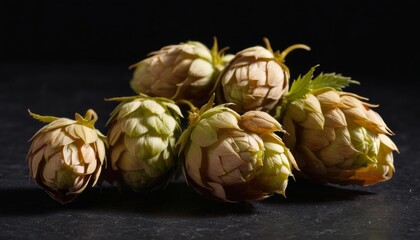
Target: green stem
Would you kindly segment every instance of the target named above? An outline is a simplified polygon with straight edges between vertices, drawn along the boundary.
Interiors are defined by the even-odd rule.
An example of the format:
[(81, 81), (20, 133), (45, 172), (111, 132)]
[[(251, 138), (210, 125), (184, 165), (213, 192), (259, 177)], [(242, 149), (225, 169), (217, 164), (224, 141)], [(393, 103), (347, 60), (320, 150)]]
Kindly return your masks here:
[(280, 53), (279, 57), (280, 57), (282, 62), (284, 62), (285, 59), (288, 54), (294, 50), (299, 49), (303, 49), (309, 51), (311, 50), (310, 47), (304, 44), (295, 44), (293, 45), (292, 45), (287, 48)]
[(214, 68), (218, 70), (218, 65), (223, 63), (222, 60), (222, 58), (224, 54), (224, 52), (228, 50), (229, 48), (230, 47), (225, 47), (220, 50), (219, 50), (217, 38), (215, 36), (213, 37), (214, 41), (212, 48), (210, 52), (211, 52), (212, 60)]
[(193, 105), (190, 101), (183, 99), (179, 99), (181, 100), (177, 100), (176, 103), (178, 105), (183, 104), (187, 105), (190, 109), (190, 111), (188, 111), (188, 125), (190, 125), (195, 124), (195, 123), (199, 117), (199, 109)]
[(75, 120), (79, 123), (88, 127), (93, 128), (94, 128), (94, 125), (98, 118), (98, 117), (96, 113), (93, 109), (88, 109), (86, 112), (85, 117), (82, 117), (80, 114), (76, 113), (75, 116)]
[(98, 120), (98, 116), (94, 110), (92, 109), (88, 109), (85, 115), (85, 120), (93, 124)]
[(268, 39), (269, 38), (264, 37), (263, 40), (266, 46), (266, 50), (267, 48), (270, 52), (274, 53), (274, 52)]
[(183, 99), (178, 99), (180, 100), (176, 100), (176, 104), (183, 104), (187, 105), (190, 109), (190, 111), (198, 111), (198, 108), (194, 106), (195, 105), (190, 102), (190, 101)]

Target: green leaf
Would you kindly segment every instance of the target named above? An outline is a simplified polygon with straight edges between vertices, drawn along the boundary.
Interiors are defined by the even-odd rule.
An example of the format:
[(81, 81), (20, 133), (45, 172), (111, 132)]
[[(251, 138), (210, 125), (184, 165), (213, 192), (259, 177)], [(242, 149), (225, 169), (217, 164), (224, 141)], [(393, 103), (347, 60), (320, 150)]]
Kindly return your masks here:
[(310, 85), (314, 70), (319, 65), (317, 65), (313, 67), (302, 77), (299, 75), (298, 79), (294, 81), (293, 82), (289, 91), (287, 95), (286, 96), (287, 101), (292, 101), (303, 98), (307, 93), (311, 91)]
[(311, 90), (314, 90), (326, 87), (334, 88), (336, 90), (340, 91), (351, 84), (359, 84), (359, 82), (351, 79), (350, 77), (346, 77), (341, 75), (341, 74), (332, 73), (328, 73), (324, 74), (325, 73), (320, 73), (312, 82), (311, 80), (310, 86)]

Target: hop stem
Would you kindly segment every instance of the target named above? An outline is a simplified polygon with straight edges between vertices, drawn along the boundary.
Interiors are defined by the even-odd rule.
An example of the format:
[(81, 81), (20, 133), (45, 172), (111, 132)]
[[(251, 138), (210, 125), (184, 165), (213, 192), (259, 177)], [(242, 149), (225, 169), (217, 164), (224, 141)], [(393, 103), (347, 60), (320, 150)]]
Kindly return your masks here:
[(294, 50), (299, 49), (303, 49), (309, 51), (310, 51), (310, 47), (304, 44), (295, 44), (290, 46), (281, 52), (279, 51), (274, 51), (271, 46), (270, 41), (269, 42), (268, 38), (264, 37), (263, 40), (266, 46), (266, 49), (273, 53), (274, 55), (274, 57), (277, 63), (281, 65), (285, 71), (289, 73), (290, 72), (288, 67), (284, 64), (286, 56), (291, 52)]
[(93, 124), (98, 120), (98, 117), (96, 113), (93, 109), (88, 109), (85, 115), (84, 119), (89, 122)]
[(193, 104), (189, 101), (184, 99), (181, 99), (176, 101), (176, 104), (179, 105), (183, 104), (188, 106), (191, 109), (188, 112), (188, 119), (189, 123), (195, 121), (197, 114), (198, 116), (199, 109)]
[(272, 48), (268, 38), (264, 37), (263, 40), (266, 46), (266, 50), (267, 49), (273, 53), (274, 53), (273, 49)]
[(183, 104), (187, 105), (190, 109), (190, 111), (196, 111), (199, 109), (193, 105), (195, 104), (193, 104), (189, 101), (184, 99), (179, 99), (181, 100), (177, 100), (176, 103), (177, 104)]
[(215, 67), (222, 63), (223, 62), (222, 59), (223, 56), (225, 51), (226, 51), (230, 48), (229, 47), (225, 47), (220, 50), (219, 50), (217, 38), (214, 36), (213, 38), (214, 40), (212, 48), (210, 52), (213, 60), (213, 64)]
[(292, 51), (298, 49), (303, 49), (309, 51), (312, 49), (308, 46), (304, 44), (295, 44), (290, 46), (289, 47), (282, 51), (279, 55), (280, 59), (284, 62), (285, 59), (288, 54)]
[(97, 114), (96, 113), (93, 109), (88, 109), (85, 114), (85, 117), (82, 117), (80, 114), (76, 113), (75, 116), (75, 120), (81, 124), (82, 124), (91, 128), (94, 128), (94, 125), (98, 118)]

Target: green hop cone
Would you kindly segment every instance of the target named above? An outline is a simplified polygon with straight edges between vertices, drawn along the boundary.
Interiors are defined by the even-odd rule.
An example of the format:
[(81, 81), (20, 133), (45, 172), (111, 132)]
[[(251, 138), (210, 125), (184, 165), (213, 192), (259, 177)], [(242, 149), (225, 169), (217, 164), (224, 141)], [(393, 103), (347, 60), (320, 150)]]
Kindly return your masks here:
[(282, 131), (281, 125), (272, 117), (265, 112), (257, 111), (249, 111), (241, 116), (224, 104), (213, 107), (214, 94), (209, 102), (199, 110), (194, 110), (190, 112), (188, 128), (182, 134), (178, 142), (181, 159), (183, 160), (183, 172), (188, 184), (192, 186), (197, 192), (208, 198), (221, 201), (232, 202), (258, 200), (268, 197), (275, 193), (285, 194), (289, 176), (291, 176), (292, 168), (296, 165), (294, 159), (289, 150), (275, 132)]
[(256, 46), (245, 49), (237, 53), (230, 63), (219, 76), (217, 86), (218, 90), (217, 101), (220, 103), (235, 103), (230, 107), (239, 113), (243, 113), (250, 110), (257, 110), (269, 112), (276, 106), (288, 89), (290, 74), (288, 67), (284, 64), (286, 56), (289, 52), (299, 48), (309, 50), (308, 46), (301, 44), (296, 44), (289, 47), (282, 52), (277, 51), (273, 52), (267, 39), (265, 37), (266, 47)]
[(62, 204), (65, 204), (73, 201), (86, 189), (95, 185), (100, 177), (105, 162), (106, 154), (106, 137), (93, 127), (97, 119), (96, 113), (92, 110), (87, 110), (85, 118), (76, 113), (75, 120), (64, 118), (59, 118), (51, 116), (42, 116), (30, 112), (30, 115), (36, 119), (49, 124), (41, 128), (31, 139), (32, 143), (28, 153), (28, 163), (31, 177), (54, 199)]
[(174, 45), (165, 46), (159, 50), (151, 53), (149, 57), (131, 66), (135, 68), (134, 74), (130, 83), (133, 90), (138, 93), (143, 93), (152, 96), (169, 98), (174, 100), (185, 99), (189, 100), (195, 104), (204, 104), (210, 97), (209, 93), (213, 88), (219, 72), (224, 68), (233, 56), (231, 55), (223, 55), (226, 48), (219, 51), (216, 38), (215, 37), (213, 47), (210, 51), (202, 42), (190, 41)]
[(165, 187), (170, 180), (177, 166), (176, 152), (175, 145), (177, 140), (181, 133), (180, 122), (180, 118), (182, 114), (178, 106), (171, 100), (164, 98), (152, 97), (142, 94), (137, 96), (129, 97), (113, 98), (108, 100), (121, 102), (113, 111), (107, 125), (109, 128), (108, 137), (110, 148), (110, 155), (109, 159), (112, 169), (117, 172), (121, 185), (135, 192), (144, 191), (152, 191)]
[(371, 185), (391, 178), (394, 170), (393, 159), (393, 151), (398, 151), (397, 147), (389, 137), (392, 133), (378, 113), (371, 109), (376, 106), (363, 101), (368, 100), (349, 92), (343, 92), (341, 89), (354, 81), (349, 78), (332, 73), (319, 75), (312, 80), (313, 67), (305, 76), (297, 80), (286, 98), (283, 110), (282, 122), (289, 135), (285, 135), (284, 139), (287, 146), (292, 150), (302, 174), (306, 177), (315, 181), (342, 184)]

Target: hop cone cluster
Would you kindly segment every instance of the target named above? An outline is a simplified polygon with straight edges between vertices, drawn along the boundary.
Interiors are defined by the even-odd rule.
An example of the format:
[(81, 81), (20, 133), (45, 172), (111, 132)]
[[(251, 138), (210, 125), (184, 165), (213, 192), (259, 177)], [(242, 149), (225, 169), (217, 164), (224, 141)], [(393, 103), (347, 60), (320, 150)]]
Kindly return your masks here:
[(182, 114), (178, 106), (172, 101), (165, 98), (151, 97), (144, 95), (132, 96), (134, 97), (113, 98), (112, 100), (121, 102), (112, 113), (108, 123), (109, 127), (108, 135), (110, 151), (110, 165), (114, 171), (117, 171), (121, 182), (124, 186), (134, 191), (142, 191), (159, 189), (168, 183), (177, 165), (177, 161), (175, 155), (175, 145), (178, 138), (181, 133), (180, 120)]
[(31, 139), (32, 143), (28, 153), (28, 161), (31, 177), (54, 199), (63, 204), (73, 201), (81, 193), (87, 188), (95, 185), (99, 178), (105, 161), (106, 153), (106, 137), (93, 127), (97, 119), (96, 113), (92, 110), (88, 110), (84, 118), (77, 113), (75, 120), (47, 116), (41, 116), (36, 114), (30, 113), (34, 118), (48, 124), (40, 129)]
[(300, 89), (306, 89), (305, 93), (298, 96), (299, 92), (290, 92), (289, 98), (284, 107), (283, 125), (289, 134), (284, 137), (286, 145), (292, 150), (303, 176), (316, 181), (343, 184), (372, 185), (391, 178), (394, 170), (393, 159), (393, 151), (398, 151), (396, 146), (388, 136), (393, 134), (378, 113), (371, 109), (374, 105), (364, 102), (366, 99), (351, 93), (340, 91), (342, 87), (354, 81), (339, 75), (329, 74), (320, 74), (312, 81), (313, 68), (310, 72), (296, 82)]
[(178, 142), (180, 146), (180, 155), (183, 162), (183, 168), (188, 183), (203, 196), (221, 201), (227, 201), (234, 202), (238, 201), (263, 199), (275, 193), (285, 194), (285, 190), (292, 171), (292, 167), (296, 165), (293, 156), (280, 138), (274, 132), (283, 130), (281, 126), (273, 117), (264, 112), (258, 111), (250, 111), (240, 115), (224, 105), (213, 106), (213, 98), (208, 103), (199, 110), (191, 112), (189, 118), (189, 126), (183, 133)]
[[(282, 51), (273, 51), (268, 40), (264, 39), (266, 46), (254, 46), (238, 52), (234, 55), (225, 54), (226, 48), (219, 51), (216, 39), (211, 50), (200, 42), (192, 41), (162, 47), (131, 67), (135, 69), (129, 84), (137, 96), (110, 98), (120, 103), (109, 116), (107, 138), (93, 127), (97, 117), (93, 110), (89, 110), (84, 118), (76, 113), (76, 120), (31, 114), (34, 118), (49, 123), (35, 134), (28, 154), (30, 173), (37, 183), (52, 197), (62, 203), (72, 202), (84, 189), (95, 185), (102, 173), (104, 179), (112, 183), (117, 180), (122, 188), (137, 192), (149, 192), (166, 187), (177, 169), (182, 169), (184, 177), (188, 184), (204, 197), (225, 202), (238, 202), (264, 199), (276, 193), (285, 195), (289, 177), (303, 178), (319, 183), (370, 185), (389, 180), (394, 173), (393, 152), (398, 151), (397, 147), (389, 137), (393, 134), (378, 113), (373, 110), (376, 105), (368, 103), (367, 99), (350, 92), (343, 91), (349, 84), (358, 82), (335, 73), (320, 74), (313, 79), (315, 67), (289, 84), (291, 73), (285, 62), (286, 55), (296, 49), (311, 49), (303, 44), (295, 44)], [(180, 122), (183, 116), (179, 104), (190, 105), (188, 123)], [(108, 168), (102, 172), (105, 161), (107, 155)]]

